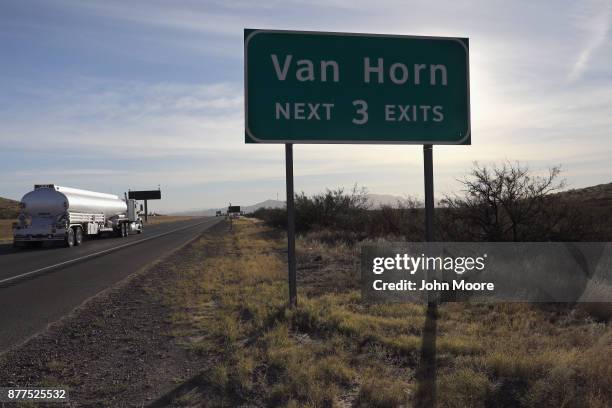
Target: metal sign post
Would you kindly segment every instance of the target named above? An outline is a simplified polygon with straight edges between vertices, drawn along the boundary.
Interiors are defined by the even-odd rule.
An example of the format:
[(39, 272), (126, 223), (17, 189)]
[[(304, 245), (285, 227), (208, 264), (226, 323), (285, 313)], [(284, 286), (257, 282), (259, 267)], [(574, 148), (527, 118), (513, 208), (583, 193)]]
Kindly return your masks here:
[(425, 198), (425, 231), (426, 241), (430, 242), (434, 240), (434, 200), (433, 177), (433, 145), (423, 145), (424, 165), (424, 176)]
[[(430, 242), (434, 241), (434, 197), (433, 164), (433, 145), (428, 144), (423, 146), (424, 180), (425, 206), (425, 238), (426, 242)], [(435, 312), (435, 310), (437, 299), (437, 291), (427, 291), (427, 296), (429, 311)], [(426, 245), (426, 254), (429, 254), (430, 249)], [(425, 272), (427, 277), (428, 272)]]
[(293, 145), (290, 143), (285, 144), (286, 168), (286, 192), (287, 196), (286, 201), (287, 210), (288, 260), (288, 273), (289, 295), (289, 303), (291, 307), (297, 306), (296, 264), (295, 253), (295, 211), (294, 196), (293, 173)]

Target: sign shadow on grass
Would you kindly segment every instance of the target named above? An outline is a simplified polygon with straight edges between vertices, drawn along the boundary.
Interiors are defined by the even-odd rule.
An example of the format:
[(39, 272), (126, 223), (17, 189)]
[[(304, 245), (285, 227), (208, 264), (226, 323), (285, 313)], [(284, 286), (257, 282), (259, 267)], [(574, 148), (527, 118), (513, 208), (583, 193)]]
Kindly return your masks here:
[(418, 408), (433, 407), (436, 403), (436, 345), (437, 325), (438, 311), (436, 302), (429, 302), (427, 307), (426, 316), (422, 337), (420, 360), (416, 373), (417, 387), (414, 406)]

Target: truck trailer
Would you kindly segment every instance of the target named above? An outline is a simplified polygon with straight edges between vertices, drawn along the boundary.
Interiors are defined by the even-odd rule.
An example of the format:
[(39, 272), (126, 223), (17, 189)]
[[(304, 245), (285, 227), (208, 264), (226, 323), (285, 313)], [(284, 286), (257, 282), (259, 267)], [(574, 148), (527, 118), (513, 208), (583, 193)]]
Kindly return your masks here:
[(69, 247), (81, 245), (85, 236), (99, 236), (105, 234), (121, 237), (127, 237), (131, 232), (142, 233), (143, 226), (136, 200), (126, 198), (122, 199), (115, 195), (59, 186), (52, 184), (35, 185), (33, 190), (24, 195), (20, 203), (20, 214), (17, 222), (14, 226), (14, 237), (13, 246), (19, 247), (37, 243), (52, 242), (59, 242)]

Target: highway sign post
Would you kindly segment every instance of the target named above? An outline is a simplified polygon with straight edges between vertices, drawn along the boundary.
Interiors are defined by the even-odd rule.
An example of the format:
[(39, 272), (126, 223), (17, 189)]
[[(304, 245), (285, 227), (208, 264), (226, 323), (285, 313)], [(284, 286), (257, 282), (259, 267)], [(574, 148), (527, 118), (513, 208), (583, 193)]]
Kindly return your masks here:
[(293, 180), (293, 143), (410, 144), (423, 144), (425, 181), (426, 239), (433, 240), (433, 144), (471, 145), (469, 74), (469, 43), (467, 38), (425, 37), (390, 35), (244, 29), (245, 143), (282, 143), (286, 145), (287, 200), (290, 303), (296, 305), (295, 270)]

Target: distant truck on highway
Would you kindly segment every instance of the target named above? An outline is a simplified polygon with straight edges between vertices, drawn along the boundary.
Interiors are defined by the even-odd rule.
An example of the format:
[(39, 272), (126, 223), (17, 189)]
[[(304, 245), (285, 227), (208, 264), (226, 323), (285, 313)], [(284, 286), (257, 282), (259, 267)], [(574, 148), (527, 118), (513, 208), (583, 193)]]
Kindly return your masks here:
[(238, 218), (241, 214), (241, 207), (239, 206), (230, 205), (228, 208), (227, 212), (227, 216), (230, 218)]
[(108, 234), (126, 238), (131, 232), (143, 233), (143, 226), (136, 200), (124, 198), (114, 195), (48, 184), (46, 185), (35, 185), (33, 190), (24, 195), (20, 203), (20, 214), (17, 222), (14, 226), (14, 236), (13, 245), (17, 247), (26, 246), (30, 244), (48, 242), (59, 242), (69, 247), (81, 245), (85, 236), (97, 236)]

